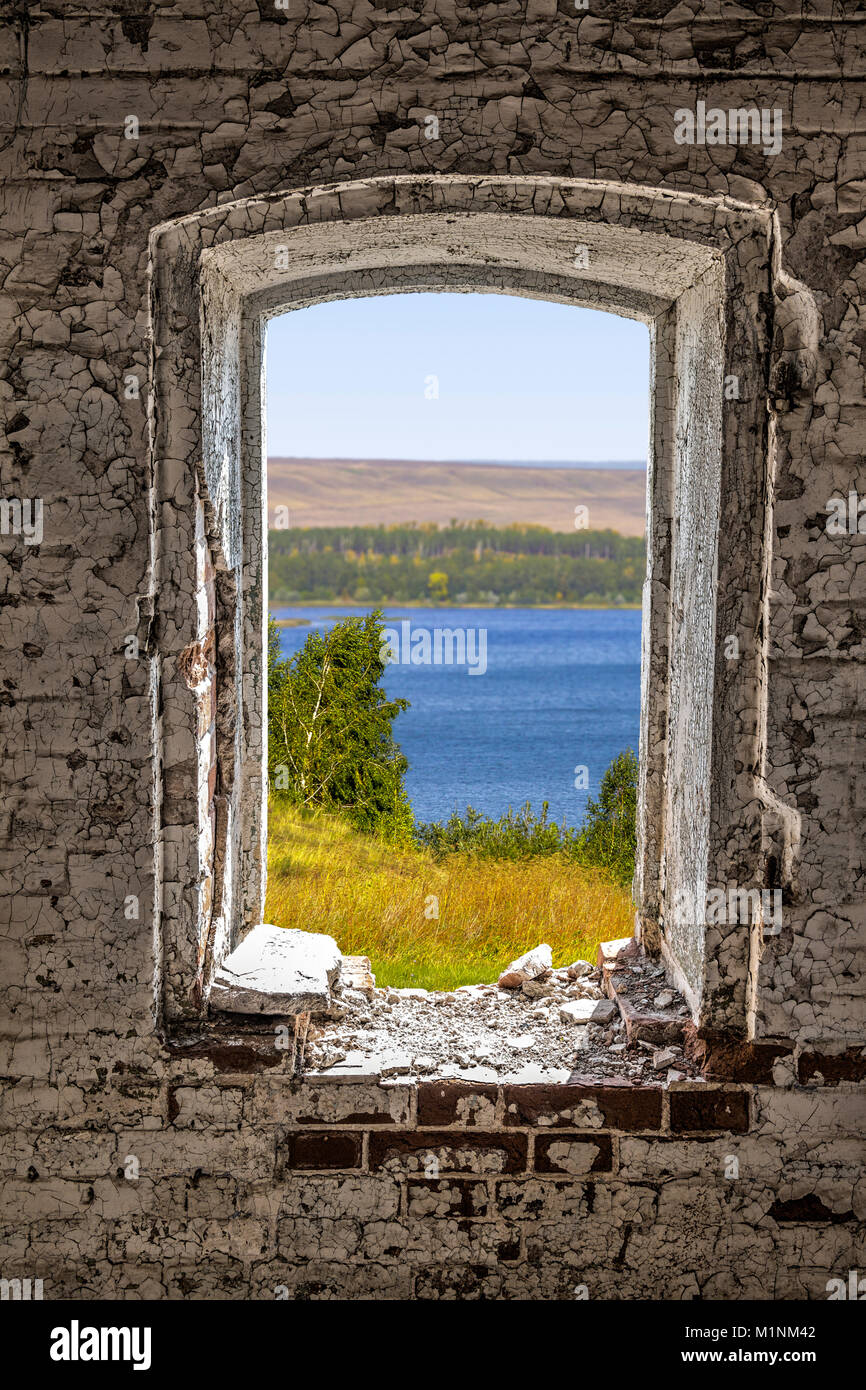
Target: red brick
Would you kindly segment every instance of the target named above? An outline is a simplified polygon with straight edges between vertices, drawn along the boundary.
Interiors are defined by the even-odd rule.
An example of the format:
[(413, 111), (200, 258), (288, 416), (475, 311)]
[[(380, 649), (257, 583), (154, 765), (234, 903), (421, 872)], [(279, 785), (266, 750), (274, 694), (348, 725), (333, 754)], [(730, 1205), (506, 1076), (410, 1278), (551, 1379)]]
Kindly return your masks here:
[(837, 1054), (824, 1054), (813, 1052), (802, 1054), (798, 1062), (798, 1078), (801, 1083), (807, 1083), (817, 1076), (821, 1077), (823, 1084), (834, 1085), (847, 1081), (858, 1082), (866, 1078), (866, 1047), (856, 1047)]
[(283, 1153), (283, 1165), (286, 1169), (301, 1170), (315, 1170), (356, 1169), (361, 1167), (362, 1137), (360, 1133), (325, 1131), (305, 1131), (288, 1134)]
[(321, 1115), (297, 1115), (293, 1121), (299, 1125), (320, 1125), (324, 1123), (332, 1123), (336, 1125), (368, 1126), (373, 1125), (392, 1125), (396, 1123), (392, 1115), (385, 1110), (379, 1112), (363, 1111), (348, 1113), (332, 1121), (323, 1119)]
[(473, 1174), (485, 1172), (506, 1174), (526, 1171), (528, 1146), (526, 1136), (509, 1133), (453, 1130), (417, 1131), (394, 1134), (380, 1131), (370, 1136), (369, 1156), (371, 1169), (380, 1169), (395, 1163), (413, 1173), (424, 1173), (425, 1155), (432, 1154), (439, 1157), (439, 1150), (447, 1151), (440, 1160), (440, 1171)]
[[(575, 1107), (583, 1105), (595, 1106), (600, 1113), (605, 1127), (630, 1132), (660, 1129), (662, 1114), (661, 1086), (636, 1086), (612, 1079), (603, 1083), (594, 1082), (577, 1077), (572, 1081), (556, 1085), (517, 1085), (504, 1087), (505, 1123), (509, 1126), (527, 1125), (534, 1126), (544, 1119), (544, 1129), (552, 1127), (573, 1128), (583, 1122), (572, 1113)], [(550, 1116), (555, 1117), (551, 1127)]]
[[(611, 1172), (613, 1167), (612, 1144), (610, 1135), (601, 1133), (590, 1135), (583, 1133), (577, 1134), (557, 1130), (536, 1137), (534, 1168), (537, 1173), (570, 1174), (578, 1178), (591, 1172)], [(552, 1146), (566, 1144), (579, 1150), (574, 1156), (578, 1160), (580, 1171), (576, 1172), (551, 1155)]]
[[(418, 1083), (418, 1124), (436, 1126), (459, 1124), (465, 1127), (472, 1127), (476, 1123), (470, 1098), (479, 1097), (495, 1106), (499, 1090), (495, 1084), (464, 1081), (435, 1081)], [(481, 1110), (489, 1112), (489, 1106), (482, 1103)], [(465, 1102), (458, 1114), (458, 1103)]]
[(749, 1127), (749, 1100), (747, 1092), (703, 1087), (695, 1090), (672, 1091), (670, 1095), (670, 1122), (672, 1131), (678, 1132), (718, 1130), (729, 1132), (746, 1132)]
[(212, 1063), (214, 1070), (221, 1073), (252, 1074), (284, 1064), (285, 1054), (274, 1047), (272, 1032), (269, 1036), (247, 1042), (224, 1041), (214, 1037), (188, 1045), (182, 1043), (166, 1044), (166, 1050), (172, 1058), (183, 1060), (203, 1058)]
[(782, 1043), (751, 1043), (733, 1034), (712, 1030), (699, 1030), (689, 1021), (684, 1030), (685, 1055), (697, 1065), (706, 1079), (773, 1085), (773, 1067), (778, 1059), (791, 1054), (793, 1045)]

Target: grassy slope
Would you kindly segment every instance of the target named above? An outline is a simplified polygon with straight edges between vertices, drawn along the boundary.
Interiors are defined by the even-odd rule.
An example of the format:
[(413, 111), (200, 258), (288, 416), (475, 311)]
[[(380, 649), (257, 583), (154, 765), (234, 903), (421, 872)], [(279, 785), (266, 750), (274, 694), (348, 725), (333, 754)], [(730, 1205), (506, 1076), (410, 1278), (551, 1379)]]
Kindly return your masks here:
[[(594, 960), (599, 941), (632, 934), (633, 911), (629, 895), (593, 871), (581, 869), (554, 855), (525, 863), (474, 859), (454, 854), (438, 863), (424, 850), (399, 850), (355, 832), (338, 818), (321, 812), (302, 818), (295, 808), (272, 804), (269, 812), (268, 885), (265, 920), (273, 924), (332, 934), (345, 954), (369, 955), (378, 984), (443, 989), (495, 979), (509, 961), (544, 940), (552, 946), (555, 966), (580, 958)], [(433, 897), (438, 898), (439, 919), (427, 915)]]

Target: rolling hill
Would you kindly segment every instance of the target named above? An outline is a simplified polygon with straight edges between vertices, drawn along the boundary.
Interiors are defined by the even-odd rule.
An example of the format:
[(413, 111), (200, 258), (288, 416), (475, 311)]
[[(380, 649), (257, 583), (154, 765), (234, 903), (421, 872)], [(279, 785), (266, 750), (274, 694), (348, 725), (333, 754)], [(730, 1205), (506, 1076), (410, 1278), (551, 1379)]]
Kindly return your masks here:
[(560, 531), (574, 530), (576, 506), (588, 507), (586, 525), (594, 530), (613, 529), (626, 536), (642, 536), (645, 528), (645, 469), (637, 468), (531, 466), (479, 463), (373, 460), (270, 458), (268, 462), (269, 524), (273, 527), (276, 507), (288, 506), (290, 527), (370, 525), (416, 522), (484, 521), (501, 526), (521, 521)]

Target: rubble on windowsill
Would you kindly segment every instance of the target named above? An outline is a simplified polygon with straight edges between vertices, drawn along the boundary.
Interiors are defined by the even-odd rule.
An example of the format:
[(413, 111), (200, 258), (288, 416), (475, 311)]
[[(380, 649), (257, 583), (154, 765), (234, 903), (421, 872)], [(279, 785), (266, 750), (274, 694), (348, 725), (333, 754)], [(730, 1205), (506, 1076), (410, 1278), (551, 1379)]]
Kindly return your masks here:
[(498, 982), (465, 986), (449, 992), (376, 987), (366, 957), (346, 957), (327, 1014), (317, 1014), (310, 1023), (304, 1053), (304, 1073), (410, 1079), (449, 1076), (486, 1081), (562, 1082), (573, 1074), (645, 1084), (670, 1082), (697, 1075), (682, 1051), (682, 1029), (689, 1013), (682, 999), (665, 982), (664, 967), (646, 959), (632, 941), (607, 943), (600, 949), (598, 965), (580, 960), (565, 968), (552, 969), (549, 947), (541, 945), (510, 965)]
[(602, 961), (602, 980), (606, 994), (617, 1006), (625, 1027), (627, 1042), (632, 1045), (640, 1043), (661, 1049), (682, 1043), (684, 1025), (691, 1016), (681, 995), (666, 983), (664, 965), (647, 960), (634, 940), (623, 943), (606, 943), (610, 946), (619, 946), (620, 950), (607, 954)]

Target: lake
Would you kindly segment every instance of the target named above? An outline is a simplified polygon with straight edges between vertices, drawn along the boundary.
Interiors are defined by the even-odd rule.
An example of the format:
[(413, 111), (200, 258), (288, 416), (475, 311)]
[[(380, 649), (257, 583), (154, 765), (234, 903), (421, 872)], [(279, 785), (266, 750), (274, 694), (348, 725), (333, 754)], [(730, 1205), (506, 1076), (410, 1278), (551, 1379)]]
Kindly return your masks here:
[[(410, 764), (406, 785), (417, 820), (441, 820), (469, 805), (493, 818), (530, 800), (535, 810), (548, 800), (552, 818), (580, 824), (589, 794), (595, 794), (608, 763), (626, 747), (638, 748), (640, 685), (640, 611), (634, 610), (396, 608), (385, 616), (396, 661), (388, 666), (384, 683), (389, 696), (407, 698), (412, 706), (395, 721), (395, 736)], [(273, 617), (309, 620), (310, 625), (280, 629), (282, 652), (288, 656), (301, 648), (311, 627), (327, 628), (336, 618), (367, 613), (367, 608), (274, 605)], [(575, 787), (575, 768), (587, 768), (588, 790)], [(449, 629), (459, 635), (435, 637), (435, 630)], [(464, 664), (444, 664), (450, 655)]]

